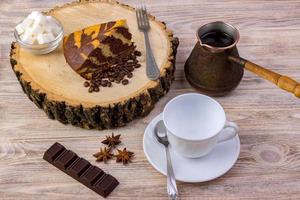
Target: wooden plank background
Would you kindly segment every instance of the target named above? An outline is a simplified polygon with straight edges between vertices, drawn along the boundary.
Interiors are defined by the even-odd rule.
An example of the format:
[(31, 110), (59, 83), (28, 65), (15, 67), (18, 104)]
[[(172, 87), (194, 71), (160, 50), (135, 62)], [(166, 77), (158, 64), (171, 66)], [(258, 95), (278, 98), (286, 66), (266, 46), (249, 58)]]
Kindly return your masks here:
[[(161, 100), (147, 117), (137, 120), (125, 127), (113, 131), (117, 134), (122, 134), (124, 144), (137, 154), (133, 164), (125, 166), (112, 162), (106, 166), (99, 162), (98, 166), (110, 172), (120, 180), (121, 184), (108, 199), (168, 199), (166, 193), (166, 178), (153, 169), (144, 156), (142, 148), (143, 131), (151, 119), (161, 112), (167, 101), (177, 95), (194, 91), (184, 79), (183, 65), (196, 41), (195, 31), (198, 26), (211, 21), (222, 20), (233, 24), (240, 29), (241, 40), (238, 45), (240, 54), (246, 58), (284, 74), (288, 74), (300, 82), (300, 1), (296, 0), (264, 0), (214, 0), (148, 0), (149, 10), (161, 20), (165, 21), (180, 39), (180, 46), (178, 52), (176, 78), (168, 95)], [(24, 95), (10, 66), (8, 57), (13, 27), (32, 10), (43, 10), (69, 1), (61, 0), (0, 0), (0, 199), (11, 200), (21, 199), (25, 200), (38, 199), (102, 199), (97, 194), (91, 191), (42, 160), (43, 153), (53, 142), (58, 141), (94, 163), (93, 153), (97, 151), (100, 145), (100, 139), (112, 131), (90, 131), (63, 125), (56, 121), (49, 120), (44, 113), (40, 110)], [(223, 177), (209, 182), (196, 184), (177, 183), (182, 199), (300, 199), (300, 100), (246, 71), (242, 82), (236, 90), (226, 97), (216, 98), (226, 109), (228, 119), (235, 121), (240, 126), (241, 152), (236, 165)], [(126, 0), (122, 1), (134, 5), (138, 0)]]

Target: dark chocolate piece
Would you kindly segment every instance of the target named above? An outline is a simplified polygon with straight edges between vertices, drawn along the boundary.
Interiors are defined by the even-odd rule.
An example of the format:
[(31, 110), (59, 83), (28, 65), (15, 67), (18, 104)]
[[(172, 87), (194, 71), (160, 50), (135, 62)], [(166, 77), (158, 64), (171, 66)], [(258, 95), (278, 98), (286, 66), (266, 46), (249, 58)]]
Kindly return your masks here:
[(57, 157), (54, 161), (54, 162), (56, 166), (57, 167), (62, 170), (66, 170), (77, 158), (78, 160), (78, 156), (73, 152), (69, 150), (65, 150), (67, 151), (62, 152), (62, 154)]
[(51, 162), (53, 162), (58, 156), (62, 154), (62, 152), (66, 150), (65, 147), (58, 143), (56, 143), (51, 147), (55, 147), (54, 148), (50, 148), (44, 153), (44, 157), (43, 157), (46, 161)]
[(104, 172), (99, 168), (95, 166), (91, 166), (91, 167), (87, 169), (87, 171), (83, 174), (81, 178), (81, 182), (86, 185), (92, 186), (93, 185), (99, 180), (100, 177), (104, 175)]
[(106, 196), (112, 192), (113, 188), (108, 186), (115, 183), (114, 182), (115, 178), (109, 174), (106, 174), (105, 177), (96, 182), (96, 185), (95, 183), (94, 187), (97, 191), (101, 192), (103, 196)]
[(70, 176), (79, 178), (91, 165), (88, 161), (83, 158), (80, 158), (73, 163), (68, 170), (68, 173)]
[(100, 195), (104, 197), (108, 196), (114, 189), (119, 183), (116, 178), (115, 178), (109, 174), (107, 174), (102, 170), (96, 166), (91, 165), (88, 161), (84, 159), (79, 157), (72, 151), (67, 149), (62, 145), (57, 142), (51, 146), (44, 154), (43, 159), (45, 160), (67, 174), (83, 184)]

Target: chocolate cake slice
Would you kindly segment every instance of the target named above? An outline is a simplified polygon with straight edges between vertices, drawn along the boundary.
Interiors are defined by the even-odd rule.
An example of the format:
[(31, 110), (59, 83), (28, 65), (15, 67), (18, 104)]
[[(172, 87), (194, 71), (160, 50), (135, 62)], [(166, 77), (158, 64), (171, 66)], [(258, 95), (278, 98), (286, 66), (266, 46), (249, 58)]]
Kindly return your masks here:
[(90, 80), (93, 73), (98, 73), (106, 70), (114, 65), (121, 58), (125, 58), (132, 54), (135, 50), (135, 46), (131, 40), (132, 36), (128, 29), (127, 25), (126, 20), (119, 20), (110, 22), (91, 26), (83, 29), (79, 31), (74, 32), (69, 35), (64, 37), (63, 46), (64, 54), (66, 61), (72, 68), (74, 70), (86, 79)]

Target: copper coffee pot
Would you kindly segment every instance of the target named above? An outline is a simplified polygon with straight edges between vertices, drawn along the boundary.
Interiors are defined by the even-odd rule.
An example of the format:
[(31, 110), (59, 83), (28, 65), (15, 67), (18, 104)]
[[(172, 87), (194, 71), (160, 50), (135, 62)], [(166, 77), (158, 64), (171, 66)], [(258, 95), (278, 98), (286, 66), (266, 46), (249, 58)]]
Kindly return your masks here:
[[(191, 54), (185, 64), (185, 71), (186, 77), (190, 84), (200, 91), (213, 96), (221, 96), (226, 94), (235, 88), (241, 80), (243, 75), (244, 69), (246, 69), (256, 74), (261, 77), (274, 83), (280, 88), (292, 93), (296, 96), (300, 98), (300, 84), (296, 81), (286, 76), (277, 73), (260, 66), (240, 57), (236, 45), (239, 40), (239, 32), (235, 27), (227, 23), (218, 21), (216, 22), (209, 23), (197, 29), (197, 36), (198, 40)], [(216, 33), (221, 33), (228, 36), (229, 40), (220, 45), (216, 43), (209, 43), (209, 40), (204, 41), (205, 36), (213, 32)]]

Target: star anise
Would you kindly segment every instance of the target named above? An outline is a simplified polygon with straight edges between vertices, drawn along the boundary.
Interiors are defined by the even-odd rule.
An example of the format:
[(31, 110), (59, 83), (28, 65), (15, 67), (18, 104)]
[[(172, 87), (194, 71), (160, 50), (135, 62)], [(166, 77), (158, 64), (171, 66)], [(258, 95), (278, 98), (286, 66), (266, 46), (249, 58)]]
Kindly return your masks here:
[(118, 153), (116, 156), (116, 162), (122, 162), (124, 165), (131, 161), (134, 155), (134, 153), (126, 150), (126, 148), (125, 148), (122, 150), (117, 149)]
[(120, 136), (121, 136), (120, 134), (115, 136), (114, 137), (114, 133), (112, 133), (112, 136), (106, 136), (106, 139), (102, 141), (102, 143), (108, 145), (108, 147), (112, 147), (113, 148), (117, 145), (121, 143)]
[(100, 151), (94, 154), (93, 156), (96, 157), (96, 161), (99, 162), (101, 162), (102, 161), (106, 163), (107, 161), (113, 157), (113, 154), (111, 154), (111, 148), (107, 148), (105, 146), (103, 150), (103, 148), (100, 148)]

